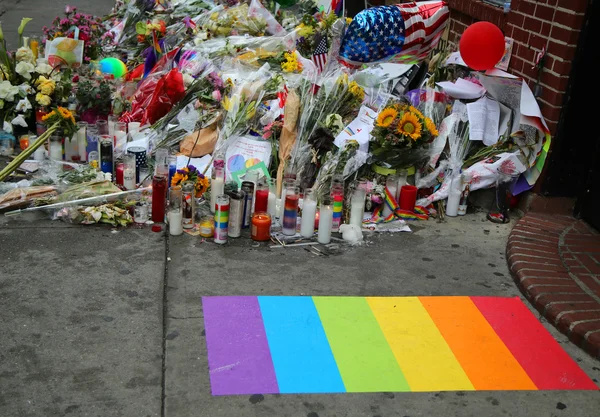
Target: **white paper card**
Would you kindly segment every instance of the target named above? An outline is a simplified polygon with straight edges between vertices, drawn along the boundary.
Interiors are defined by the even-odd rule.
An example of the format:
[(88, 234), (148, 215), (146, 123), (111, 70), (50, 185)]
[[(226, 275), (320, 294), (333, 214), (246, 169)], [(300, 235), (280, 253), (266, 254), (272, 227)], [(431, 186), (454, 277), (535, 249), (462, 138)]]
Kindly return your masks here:
[(338, 135), (335, 139), (334, 144), (339, 148), (343, 148), (346, 142), (353, 139), (359, 143), (359, 150), (366, 153), (368, 152), (370, 134), (374, 127), (374, 123), (378, 114), (366, 106), (362, 106), (356, 119), (355, 119), (345, 128)]
[(485, 97), (475, 102), (467, 104), (467, 109), (469, 121), (470, 136), (470, 140), (482, 140), (487, 147), (497, 143), (499, 135), (498, 130), (500, 115), (499, 103), (486, 97)]

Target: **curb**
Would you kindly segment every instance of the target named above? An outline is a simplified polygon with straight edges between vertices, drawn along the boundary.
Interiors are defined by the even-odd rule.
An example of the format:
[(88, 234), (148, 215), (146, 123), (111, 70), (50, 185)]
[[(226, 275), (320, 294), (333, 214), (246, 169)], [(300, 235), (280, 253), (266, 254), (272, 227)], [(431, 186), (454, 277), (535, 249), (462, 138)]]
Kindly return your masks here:
[(595, 358), (600, 359), (600, 234), (582, 221), (568, 216), (560, 216), (535, 213), (527, 213), (515, 226), (509, 235), (506, 255), (509, 268), (519, 289), (540, 313), (561, 332), (568, 336), (570, 340)]

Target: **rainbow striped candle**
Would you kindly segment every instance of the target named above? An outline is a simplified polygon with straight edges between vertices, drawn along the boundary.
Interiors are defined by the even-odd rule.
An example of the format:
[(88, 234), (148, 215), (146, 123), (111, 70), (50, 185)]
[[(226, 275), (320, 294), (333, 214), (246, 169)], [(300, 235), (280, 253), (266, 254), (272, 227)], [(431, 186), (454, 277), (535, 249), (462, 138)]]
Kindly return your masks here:
[(343, 194), (336, 194), (332, 196), (333, 200), (333, 213), (332, 232), (338, 232), (342, 221), (343, 203), (344, 198)]
[(593, 382), (566, 353), (522, 302), (517, 298), (487, 297), (369, 297), (226, 296), (202, 298), (212, 395), (237, 395), (263, 393), (315, 393), (476, 390), (599, 390)]

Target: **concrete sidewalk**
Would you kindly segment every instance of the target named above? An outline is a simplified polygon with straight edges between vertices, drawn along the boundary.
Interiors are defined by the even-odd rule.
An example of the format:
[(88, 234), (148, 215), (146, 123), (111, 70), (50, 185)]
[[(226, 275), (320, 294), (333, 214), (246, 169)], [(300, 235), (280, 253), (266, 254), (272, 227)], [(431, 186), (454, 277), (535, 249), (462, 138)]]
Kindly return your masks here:
[[(479, 213), (441, 223), (434, 221), (411, 223), (413, 234), (369, 235), (365, 246), (344, 249), (328, 258), (314, 256), (301, 248), (269, 249), (244, 238), (222, 246), (185, 235), (174, 237), (133, 228), (116, 231), (100, 226), (71, 226), (42, 219), (0, 220), (0, 236), (3, 258), (0, 270), (0, 301), (3, 307), (0, 330), (4, 336), (0, 341), (0, 415), (8, 417), (93, 416), (164, 416), (171, 417), (204, 416), (278, 416), (320, 417), (329, 416), (555, 416), (596, 417), (599, 392), (579, 391), (388, 393), (321, 395), (265, 395), (213, 397), (210, 389), (201, 298), (205, 295), (478, 295), (513, 296), (520, 294), (511, 279), (504, 256), (510, 225), (492, 225)], [(596, 383), (600, 377), (600, 365), (542, 319), (543, 324)]]

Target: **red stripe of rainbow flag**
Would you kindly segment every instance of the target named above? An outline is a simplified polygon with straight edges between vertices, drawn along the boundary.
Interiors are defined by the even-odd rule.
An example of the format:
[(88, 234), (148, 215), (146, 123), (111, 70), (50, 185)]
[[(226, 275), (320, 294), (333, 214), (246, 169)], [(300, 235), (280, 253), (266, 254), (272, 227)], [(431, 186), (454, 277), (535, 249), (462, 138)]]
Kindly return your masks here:
[(202, 298), (212, 395), (236, 395), (262, 393), (307, 393), (484, 390), (598, 390), (597, 386), (566, 353), (518, 297), (317, 297), (226, 296)]

